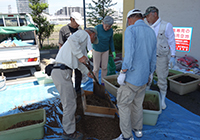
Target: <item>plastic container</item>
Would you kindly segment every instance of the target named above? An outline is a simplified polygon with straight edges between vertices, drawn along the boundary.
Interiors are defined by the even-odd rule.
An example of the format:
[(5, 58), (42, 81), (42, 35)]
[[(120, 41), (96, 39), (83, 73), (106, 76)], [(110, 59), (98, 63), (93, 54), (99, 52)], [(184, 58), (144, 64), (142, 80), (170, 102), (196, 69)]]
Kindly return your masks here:
[[(9, 115), (4, 116), (0, 117), (0, 140), (22, 140), (39, 139), (43, 138), (44, 134), (44, 126), (46, 122), (46, 113), (44, 109), (38, 109), (36, 110), (28, 111), (21, 113)], [(13, 129), (6, 130), (6, 129), (19, 122), (20, 122), (28, 120), (42, 120), (43, 118), (43, 122), (36, 124), (31, 125)]]
[(2, 91), (6, 89), (6, 77), (5, 76), (1, 77), (3, 76), (0, 76), (0, 91)]
[[(182, 74), (184, 73), (176, 70), (169, 69), (169, 71), (167, 79), (172, 76), (180, 74)], [(152, 85), (157, 86), (158, 77), (157, 76), (156, 71), (153, 76), (153, 78)], [(168, 86), (169, 84), (169, 79), (168, 81)]]
[[(145, 97), (144, 101), (148, 101), (149, 100), (153, 102), (159, 109), (158, 111), (144, 109), (143, 112), (143, 124), (150, 125), (155, 125), (157, 121), (159, 114), (161, 114), (162, 110), (161, 108), (161, 104), (160, 95), (158, 91), (148, 90), (150, 91), (146, 91), (145, 96)], [(102, 79), (104, 82), (105, 87), (107, 91), (111, 93), (112, 95), (116, 97), (117, 95), (117, 91), (118, 87), (114, 85), (116, 85), (118, 75), (109, 75), (111, 76), (107, 76)]]
[(120, 85), (117, 83), (117, 79), (118, 75), (114, 74), (116, 75), (105, 76), (102, 80), (105, 86), (105, 89), (114, 96), (116, 97), (117, 95), (117, 88), (119, 87), (116, 87)]
[(145, 96), (144, 102), (146, 101), (150, 101), (154, 103), (159, 110), (158, 111), (152, 110), (143, 109), (143, 124), (148, 125), (152, 125), (152, 126), (156, 125), (159, 114), (161, 114), (162, 111), (161, 106), (161, 100), (160, 95), (158, 91), (148, 90), (150, 91), (146, 91)]
[(40, 72), (35, 72), (34, 75), (37, 79), (38, 83), (41, 85), (51, 83), (53, 83), (53, 81), (50, 75), (49, 77), (47, 74), (46, 75), (44, 71), (38, 71)]
[[(193, 74), (189, 73), (185, 73), (183, 74), (175, 75), (168, 78), (170, 86), (170, 90), (173, 92), (178, 94), (181, 95), (188, 94), (186, 93), (192, 92), (198, 89), (198, 85), (200, 82), (200, 76)], [(193, 78), (196, 78), (196, 80), (190, 82), (184, 83), (177, 82), (176, 80), (173, 80), (179, 77), (181, 77), (182, 76), (189, 76)]]

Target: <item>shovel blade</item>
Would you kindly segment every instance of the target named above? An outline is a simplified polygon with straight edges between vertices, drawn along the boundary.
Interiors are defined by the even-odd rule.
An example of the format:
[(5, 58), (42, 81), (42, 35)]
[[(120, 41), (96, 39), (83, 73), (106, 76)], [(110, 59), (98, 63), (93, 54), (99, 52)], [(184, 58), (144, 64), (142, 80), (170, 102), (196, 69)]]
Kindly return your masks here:
[(105, 86), (99, 84), (95, 82), (93, 82), (93, 94), (94, 94), (99, 97), (103, 99), (105, 99)]

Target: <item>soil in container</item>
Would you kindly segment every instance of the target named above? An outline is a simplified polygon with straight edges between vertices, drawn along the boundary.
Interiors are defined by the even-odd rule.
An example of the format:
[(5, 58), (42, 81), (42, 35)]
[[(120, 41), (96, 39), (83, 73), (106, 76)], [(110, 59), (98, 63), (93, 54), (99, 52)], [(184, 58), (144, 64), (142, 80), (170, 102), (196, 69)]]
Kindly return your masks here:
[(119, 88), (120, 86), (117, 81), (117, 79), (109, 79), (108, 82), (109, 82), (116, 87)]
[(194, 78), (190, 76), (186, 76), (184, 75), (182, 76), (181, 76), (177, 78), (173, 79), (176, 81), (180, 83), (186, 83), (191, 82), (197, 80), (197, 78)]
[(104, 96), (107, 98), (103, 99), (99, 97), (94, 94), (91, 94), (86, 96), (86, 101), (87, 105), (92, 105), (97, 106), (106, 107), (110, 108), (111, 106), (110, 99), (109, 101), (108, 96)]
[(151, 110), (158, 111), (159, 111), (159, 107), (155, 105), (156, 104), (151, 101), (144, 101), (143, 104), (143, 109)]
[(35, 124), (43, 122), (43, 120), (29, 120), (25, 121), (19, 122), (6, 129), (6, 130), (13, 129), (26, 126)]

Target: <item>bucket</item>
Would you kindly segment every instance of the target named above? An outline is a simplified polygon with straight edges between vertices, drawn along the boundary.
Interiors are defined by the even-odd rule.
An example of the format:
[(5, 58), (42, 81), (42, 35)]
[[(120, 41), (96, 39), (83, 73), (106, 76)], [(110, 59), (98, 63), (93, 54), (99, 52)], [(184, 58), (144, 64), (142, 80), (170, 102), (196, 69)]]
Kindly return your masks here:
[(2, 91), (6, 89), (6, 77), (2, 75), (0, 78), (0, 91)]

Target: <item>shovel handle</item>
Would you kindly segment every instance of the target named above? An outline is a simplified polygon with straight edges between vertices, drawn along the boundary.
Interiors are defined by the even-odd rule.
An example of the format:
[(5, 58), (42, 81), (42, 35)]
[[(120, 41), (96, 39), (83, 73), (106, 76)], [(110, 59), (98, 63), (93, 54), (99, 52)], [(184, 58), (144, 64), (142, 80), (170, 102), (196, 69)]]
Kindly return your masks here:
[(90, 65), (90, 62), (88, 60), (88, 64), (83, 63), (88, 69), (94, 78), (94, 79), (98, 85), (100, 85), (97, 79), (91, 69), (89, 65)]

